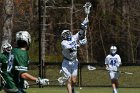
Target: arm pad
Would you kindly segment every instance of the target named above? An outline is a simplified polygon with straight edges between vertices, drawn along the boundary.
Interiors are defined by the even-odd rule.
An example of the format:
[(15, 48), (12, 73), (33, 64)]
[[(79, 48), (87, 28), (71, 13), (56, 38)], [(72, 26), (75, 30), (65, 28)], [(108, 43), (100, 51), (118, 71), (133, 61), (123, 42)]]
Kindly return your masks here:
[(81, 24), (81, 30), (83, 30), (87, 29), (87, 26), (89, 21), (87, 17), (86, 17), (82, 23)]

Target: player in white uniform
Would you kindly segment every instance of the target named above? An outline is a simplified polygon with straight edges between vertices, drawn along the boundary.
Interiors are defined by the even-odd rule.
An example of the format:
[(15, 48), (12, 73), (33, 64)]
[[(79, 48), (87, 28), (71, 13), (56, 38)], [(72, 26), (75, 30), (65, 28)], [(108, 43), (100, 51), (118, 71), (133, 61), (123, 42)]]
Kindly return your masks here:
[(76, 83), (77, 75), (78, 65), (77, 52), (77, 48), (81, 46), (79, 45), (83, 45), (87, 43), (87, 39), (85, 37), (85, 31), (87, 28), (88, 19), (86, 17), (84, 21), (83, 22), (82, 24), (81, 22), (81, 28), (79, 32), (74, 35), (71, 35), (73, 34), (69, 31), (71, 30), (63, 30), (61, 34), (61, 36), (63, 40), (61, 43), (62, 49), (62, 53), (64, 60), (63, 58), (62, 66), (62, 70), (66, 78), (67, 78), (67, 82), (66, 82), (68, 93), (74, 93), (74, 84)]
[(117, 52), (117, 47), (115, 46), (111, 46), (110, 49), (110, 54), (106, 56), (105, 61), (106, 69), (108, 70), (112, 85), (113, 91), (113, 93), (117, 93), (118, 83), (119, 74), (118, 69), (121, 64), (121, 59), (119, 55), (115, 53)]

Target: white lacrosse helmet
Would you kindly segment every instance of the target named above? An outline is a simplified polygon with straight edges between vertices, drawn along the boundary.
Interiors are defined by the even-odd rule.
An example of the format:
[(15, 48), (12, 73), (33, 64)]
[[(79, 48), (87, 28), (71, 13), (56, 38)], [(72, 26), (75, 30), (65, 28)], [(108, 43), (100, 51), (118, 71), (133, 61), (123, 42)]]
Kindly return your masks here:
[(115, 54), (117, 51), (117, 47), (115, 46), (111, 46), (110, 48), (110, 52), (113, 54)]
[(61, 34), (62, 39), (65, 40), (71, 40), (72, 32), (71, 34), (70, 30), (63, 30)]
[(2, 52), (6, 52), (10, 53), (12, 49), (11, 43), (10, 45), (8, 42), (4, 42), (2, 45)]
[(16, 33), (16, 41), (21, 40), (26, 41), (26, 42), (28, 46), (31, 42), (31, 38), (30, 34), (26, 31), (20, 31)]

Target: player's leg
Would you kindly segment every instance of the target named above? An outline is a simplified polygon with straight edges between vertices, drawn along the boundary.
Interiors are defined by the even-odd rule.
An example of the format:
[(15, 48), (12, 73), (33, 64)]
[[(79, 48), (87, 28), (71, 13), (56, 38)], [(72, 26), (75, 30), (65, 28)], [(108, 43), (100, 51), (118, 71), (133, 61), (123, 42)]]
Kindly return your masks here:
[(63, 60), (62, 65), (62, 71), (65, 77), (69, 79), (66, 81), (66, 84), (68, 93), (72, 93), (72, 83), (71, 79), (72, 81), (71, 76), (71, 66), (69, 65), (69, 61), (65, 60)]
[(15, 84), (12, 78), (8, 76), (4, 75), (4, 78), (6, 82), (4, 86), (3, 87), (4, 92), (7, 93), (18, 93), (18, 89)]
[(112, 72), (109, 72), (110, 77), (113, 90), (113, 93), (117, 93), (116, 80), (116, 72), (110, 71)]
[(67, 82), (66, 85), (67, 83), (67, 89), (68, 93), (72, 93), (72, 81), (71, 77), (70, 77)]
[(115, 86), (116, 90), (116, 93), (117, 93), (117, 91), (119, 84), (118, 82), (119, 74), (118, 72), (115, 72), (114, 81)]
[(72, 70), (72, 93), (74, 93), (74, 87), (77, 81), (77, 77), (78, 69), (78, 61), (76, 60), (73, 65)]
[(115, 80), (116, 78), (115, 83), (117, 89), (119, 85), (118, 78), (119, 80), (119, 72), (116, 72), (115, 75)]
[(7, 88), (3, 88), (4, 92), (7, 93), (18, 93), (18, 89), (13, 89)]
[(77, 81), (77, 76), (72, 76), (72, 93), (75, 93), (74, 88), (75, 85)]
[(113, 90), (113, 93), (117, 93), (116, 80), (117, 79), (111, 79), (112, 86)]

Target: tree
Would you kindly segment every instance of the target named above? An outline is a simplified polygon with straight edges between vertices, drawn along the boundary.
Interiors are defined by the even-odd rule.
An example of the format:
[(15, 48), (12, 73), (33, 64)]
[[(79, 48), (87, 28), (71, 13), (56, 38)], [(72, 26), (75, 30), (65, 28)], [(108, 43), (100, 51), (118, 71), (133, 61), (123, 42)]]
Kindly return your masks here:
[(3, 31), (2, 43), (7, 42), (11, 43), (12, 37), (13, 22), (14, 10), (14, 5), (13, 0), (4, 0), (4, 14), (5, 12), (4, 17)]

